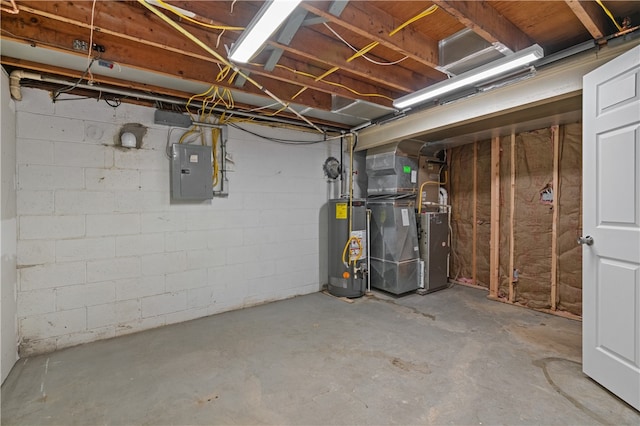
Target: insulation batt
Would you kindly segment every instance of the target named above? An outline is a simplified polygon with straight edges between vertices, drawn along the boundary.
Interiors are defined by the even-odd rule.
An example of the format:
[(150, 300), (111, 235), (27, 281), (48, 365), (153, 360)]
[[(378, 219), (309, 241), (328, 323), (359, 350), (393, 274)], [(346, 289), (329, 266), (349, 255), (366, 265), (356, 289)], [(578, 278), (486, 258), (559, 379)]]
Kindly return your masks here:
[[(551, 305), (551, 260), (553, 205), (541, 199), (541, 192), (553, 184), (553, 145), (551, 129), (546, 128), (516, 135), (515, 148), (515, 205), (513, 221), (514, 227), (514, 266), (518, 271), (518, 281), (514, 287), (514, 302), (535, 309), (549, 309)], [(576, 237), (581, 234), (582, 150), (582, 127), (580, 122), (559, 126), (559, 188), (552, 188), (553, 197), (557, 197), (558, 218), (557, 231), (558, 265), (557, 309), (581, 316), (582, 304), (581, 248), (576, 244)], [(450, 161), (450, 192), (452, 208), (453, 254), (451, 260), (452, 277), (469, 282), (472, 278), (473, 250), (473, 143), (451, 149)], [(484, 287), (489, 285), (491, 189), (491, 141), (477, 142), (477, 198), (476, 223), (477, 241), (476, 246), (477, 284)], [(507, 298), (512, 273), (509, 269), (510, 193), (511, 179), (511, 136), (505, 136), (500, 140), (500, 194), (499, 297)]]

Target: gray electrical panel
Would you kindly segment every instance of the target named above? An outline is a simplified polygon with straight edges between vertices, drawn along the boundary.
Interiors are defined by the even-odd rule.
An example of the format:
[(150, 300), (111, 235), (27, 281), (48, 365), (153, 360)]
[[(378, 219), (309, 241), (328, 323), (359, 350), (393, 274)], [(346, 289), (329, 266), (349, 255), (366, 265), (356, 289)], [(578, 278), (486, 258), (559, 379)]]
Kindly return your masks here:
[(212, 150), (210, 146), (182, 144), (172, 144), (172, 156), (170, 165), (171, 173), (171, 195), (174, 200), (204, 200), (213, 198), (212, 177), (213, 177), (212, 156)]

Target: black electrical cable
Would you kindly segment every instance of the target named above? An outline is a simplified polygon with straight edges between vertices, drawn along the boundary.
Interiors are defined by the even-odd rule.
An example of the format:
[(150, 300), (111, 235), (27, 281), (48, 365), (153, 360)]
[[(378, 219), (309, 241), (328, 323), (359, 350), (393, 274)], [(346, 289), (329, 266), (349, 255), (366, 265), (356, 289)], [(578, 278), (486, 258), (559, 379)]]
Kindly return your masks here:
[(95, 61), (99, 59), (100, 58), (100, 54), (96, 57), (91, 59), (91, 60), (89, 64), (84, 71), (82, 75), (74, 84), (58, 90), (54, 92), (53, 99), (54, 103), (56, 101), (58, 97), (61, 93), (65, 93), (70, 91), (77, 87), (82, 81)]
[(112, 106), (110, 107), (116, 108), (120, 106), (122, 102), (121, 101), (119, 98), (114, 98), (110, 100), (110, 99), (105, 98), (104, 100), (107, 105)]
[(291, 145), (310, 145), (327, 142), (324, 139), (315, 141), (305, 141), (284, 139), (265, 136), (255, 132), (246, 129), (234, 123), (229, 122), (228, 125), (244, 132), (263, 139), (276, 143)]

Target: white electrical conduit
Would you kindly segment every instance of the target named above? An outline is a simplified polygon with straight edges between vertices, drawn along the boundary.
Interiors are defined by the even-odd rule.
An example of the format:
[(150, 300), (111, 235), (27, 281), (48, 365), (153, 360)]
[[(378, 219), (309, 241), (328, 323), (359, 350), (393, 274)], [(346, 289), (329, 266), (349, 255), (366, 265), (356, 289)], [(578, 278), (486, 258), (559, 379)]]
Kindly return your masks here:
[[(66, 86), (75, 85), (75, 87), (90, 90), (94, 92), (110, 93), (111, 94), (157, 102), (162, 102), (177, 105), (186, 105), (186, 101), (182, 99), (167, 96), (153, 95), (120, 88), (108, 87), (97, 85), (91, 85), (82, 83), (76, 84), (67, 80), (59, 79), (23, 70), (13, 70), (10, 75), (10, 91), (12, 98), (18, 101), (22, 100), (21, 88), (20, 83), (22, 79), (26, 79), (39, 81)], [(298, 126), (302, 124), (296, 120), (277, 117), (265, 116), (248, 112), (235, 110), (231, 112), (235, 115), (253, 118), (261, 120), (284, 124)], [(221, 113), (230, 112), (223, 108), (217, 107), (212, 110)], [(328, 128), (324, 131), (333, 131), (337, 132), (342, 130), (337, 128)], [(194, 106), (202, 106), (202, 103), (190, 102)]]
[(280, 99), (274, 94), (244, 73), (236, 66), (228, 61), (218, 53), (203, 42), (198, 38), (189, 32), (176, 22), (172, 20), (146, 0), (139, 0), (137, 1), (153, 13), (172, 27), (209, 53), (222, 63), (231, 67), (237, 73), (264, 93), (293, 113), (299, 118), (315, 129), (320, 133), (324, 133), (321, 129), (286, 103)]

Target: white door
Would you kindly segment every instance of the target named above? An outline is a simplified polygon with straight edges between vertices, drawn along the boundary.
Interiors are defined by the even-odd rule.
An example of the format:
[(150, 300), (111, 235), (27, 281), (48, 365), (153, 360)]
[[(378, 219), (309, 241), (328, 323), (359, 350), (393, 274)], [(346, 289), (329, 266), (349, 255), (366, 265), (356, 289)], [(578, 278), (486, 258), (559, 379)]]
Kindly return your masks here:
[(583, 372), (588, 375), (635, 408), (640, 410), (640, 45), (584, 76), (583, 84), (583, 235), (581, 239), (583, 244)]

